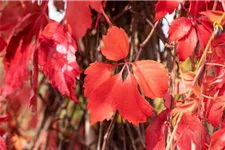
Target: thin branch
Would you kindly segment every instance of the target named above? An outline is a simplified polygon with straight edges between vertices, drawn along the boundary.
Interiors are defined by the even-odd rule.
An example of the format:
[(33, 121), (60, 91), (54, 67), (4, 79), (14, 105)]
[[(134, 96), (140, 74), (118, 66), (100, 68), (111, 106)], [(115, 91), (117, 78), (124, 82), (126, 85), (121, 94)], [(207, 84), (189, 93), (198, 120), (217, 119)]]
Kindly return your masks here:
[(173, 138), (175, 135), (177, 129), (182, 117), (183, 113), (180, 113), (179, 115), (175, 126), (169, 139), (169, 141), (167, 145), (165, 150), (169, 150), (169, 149), (172, 144)]
[(141, 127), (135, 127), (138, 134), (138, 135), (140, 142), (144, 149), (146, 148), (146, 147), (145, 143), (144, 138), (141, 133), (140, 128)]
[(137, 61), (139, 59), (144, 47), (150, 39), (152, 36), (159, 22), (157, 21), (154, 25), (152, 29), (147, 37), (140, 45), (140, 47), (137, 55), (135, 60)]
[(126, 124), (129, 137), (132, 143), (132, 146), (134, 150), (137, 150), (134, 139), (131, 129), (128, 122), (126, 120)]
[(103, 133), (103, 122), (101, 122), (100, 125), (99, 134), (98, 139), (97, 150), (100, 150), (101, 146), (101, 142)]
[(111, 134), (112, 130), (114, 127), (115, 120), (118, 113), (118, 111), (116, 111), (115, 115), (114, 115), (112, 120), (109, 126), (105, 135), (104, 134), (104, 139), (103, 143), (102, 150), (106, 150), (107, 142), (108, 141)]

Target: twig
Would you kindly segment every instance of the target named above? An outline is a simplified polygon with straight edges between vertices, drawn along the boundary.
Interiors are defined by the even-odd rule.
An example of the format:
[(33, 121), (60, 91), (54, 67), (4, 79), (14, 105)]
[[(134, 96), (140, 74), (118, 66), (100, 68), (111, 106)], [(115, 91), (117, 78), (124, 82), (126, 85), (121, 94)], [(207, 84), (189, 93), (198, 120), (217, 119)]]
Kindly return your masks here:
[(134, 150), (137, 150), (134, 140), (134, 138), (131, 130), (128, 122), (126, 120), (126, 124), (129, 137), (132, 143), (132, 146)]
[(144, 45), (145, 46), (152, 36), (159, 22), (157, 21), (154, 25), (152, 29), (147, 37), (140, 45), (140, 47), (137, 55), (135, 60), (137, 61), (139, 58), (143, 50)]
[(176, 122), (176, 124), (169, 139), (168, 143), (166, 147), (166, 150), (170, 150), (169, 149), (172, 143), (173, 139), (173, 138), (175, 135), (175, 133), (181, 120), (183, 113), (180, 113)]
[(109, 26), (113, 25), (110, 20), (109, 18), (105, 13), (103, 9), (101, 9), (101, 12), (106, 20), (106, 22), (107, 22)]
[(118, 113), (118, 111), (116, 111), (115, 115), (114, 115), (112, 120), (109, 126), (105, 135), (104, 134), (104, 139), (103, 143), (102, 150), (106, 150), (107, 141), (108, 141), (111, 134), (112, 130), (114, 127), (115, 120)]
[(146, 148), (145, 142), (140, 130), (140, 127), (135, 127), (138, 134), (138, 135), (140, 142), (144, 149)]
[(117, 20), (119, 18), (126, 12), (131, 8), (129, 7), (131, 7), (129, 3), (128, 3), (121, 12), (111, 19), (112, 21), (113, 22)]
[[(125, 134), (124, 125), (125, 124), (121, 123), (122, 135), (123, 146), (123, 150), (126, 150), (126, 143)], [(121, 116), (120, 119), (121, 117), (121, 122), (123, 122), (123, 120)]]
[(100, 150), (101, 146), (101, 142), (103, 131), (103, 122), (101, 122), (100, 125), (99, 134), (98, 139), (97, 150)]

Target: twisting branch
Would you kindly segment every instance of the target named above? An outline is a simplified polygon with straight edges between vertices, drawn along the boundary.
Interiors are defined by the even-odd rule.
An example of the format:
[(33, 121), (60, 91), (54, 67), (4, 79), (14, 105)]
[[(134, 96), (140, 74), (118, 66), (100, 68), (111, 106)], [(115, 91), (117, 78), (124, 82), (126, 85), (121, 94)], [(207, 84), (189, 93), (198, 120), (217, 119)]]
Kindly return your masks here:
[(97, 146), (97, 150), (100, 150), (101, 146), (101, 143), (103, 131), (103, 122), (100, 123), (99, 131), (98, 142)]
[(104, 134), (104, 139), (103, 143), (102, 150), (106, 150), (107, 141), (108, 141), (112, 131), (114, 127), (115, 120), (118, 113), (118, 111), (115, 112), (117, 113), (115, 113), (109, 126), (105, 135)]
[(132, 146), (134, 150), (137, 150), (134, 139), (131, 129), (128, 122), (126, 120), (126, 125), (129, 137), (132, 143)]
[(152, 29), (145, 40), (140, 44), (140, 47), (135, 60), (137, 61), (139, 59), (144, 47), (150, 39), (152, 36), (159, 22), (158, 21), (156, 22), (155, 23)]

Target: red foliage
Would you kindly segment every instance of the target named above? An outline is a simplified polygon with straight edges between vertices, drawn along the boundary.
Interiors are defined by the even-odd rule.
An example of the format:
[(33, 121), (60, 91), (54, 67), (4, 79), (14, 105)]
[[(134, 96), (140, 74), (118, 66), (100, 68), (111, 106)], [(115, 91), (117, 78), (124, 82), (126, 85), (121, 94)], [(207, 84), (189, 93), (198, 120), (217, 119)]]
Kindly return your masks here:
[[(75, 104), (85, 112), (90, 111), (90, 124), (93, 125), (104, 120), (108, 120), (118, 112), (123, 119), (137, 126), (141, 123), (146, 123), (149, 117), (155, 117), (150, 123), (146, 131), (146, 146), (148, 150), (173, 149), (194, 149), (198, 150), (211, 149), (225, 149), (224, 110), (225, 100), (225, 35), (224, 31), (225, 21), (225, 1), (193, 1), (189, 0), (159, 1), (155, 3), (155, 18), (142, 15), (144, 11), (136, 12), (133, 7), (134, 3), (127, 5), (124, 10), (112, 19), (113, 25), (109, 19), (112, 17), (110, 13), (115, 11), (114, 5), (111, 10), (104, 11), (106, 1), (71, 1), (64, 3), (63, 1), (55, 2), (56, 8), (65, 12), (65, 16), (61, 22), (55, 22), (48, 17), (48, 1), (41, 1), (37, 2), (21, 1), (0, 2), (0, 48), (2, 64), (1, 70), (4, 70), (4, 77), (0, 77), (2, 81), (0, 92), (1, 96), (0, 101), (0, 123), (4, 125), (0, 128), (1, 136), (6, 137), (6, 142), (12, 144), (15, 140), (14, 149), (20, 149), (32, 140), (49, 148), (57, 148), (57, 139), (64, 139), (63, 136), (74, 141), (85, 136), (87, 122), (78, 122), (73, 115), (76, 110), (71, 111), (64, 107), (70, 106), (70, 102), (64, 105), (65, 96), (75, 102), (83, 102)], [(142, 60), (141, 54), (153, 34), (154, 30), (156, 39), (154, 44), (158, 44), (162, 40), (166, 48), (162, 51), (156, 45), (157, 61), (149, 60)], [(138, 33), (141, 27), (136, 27), (135, 21), (138, 18), (148, 22), (156, 22), (151, 29), (153, 31), (143, 40), (143, 34)], [(174, 19), (169, 26), (168, 38), (162, 34), (159, 21), (166, 15), (174, 12)], [(32, 138), (29, 134), (25, 140), (22, 133), (28, 125), (46, 130), (36, 134), (42, 136), (38, 139)], [(118, 23), (114, 21), (127, 13), (131, 13), (131, 19), (123, 20), (125, 22), (131, 20), (131, 26), (121, 28), (117, 27)], [(97, 37), (93, 43), (97, 43), (97, 50), (85, 53), (85, 46), (89, 44), (86, 36)], [(18, 120), (23, 109), (25, 118), (32, 110), (27, 111), (29, 102), (36, 114), (29, 118), (26, 123), (22, 123)], [(63, 122), (63, 127), (68, 125), (68, 129), (81, 132), (79, 138), (72, 132), (58, 129), (59, 121)], [(7, 149), (4, 139), (0, 136), (0, 149)], [(85, 145), (83, 141), (76, 141), (69, 148), (81, 148), (75, 144)], [(55, 140), (48, 143), (44, 143), (49, 136)], [(112, 120), (109, 129), (113, 128), (115, 120)], [(89, 32), (93, 25), (94, 19), (96, 28)], [(78, 127), (71, 125), (73, 118)], [(164, 98), (158, 105), (157, 98)], [(32, 148), (38, 149), (35, 144), (31, 142)], [(66, 113), (65, 121), (60, 117)], [(127, 34), (124, 29), (129, 29), (131, 33)], [(163, 109), (159, 115), (155, 115), (154, 111), (159, 112)], [(37, 126), (40, 117), (43, 121)], [(101, 52), (104, 58), (97, 56)], [(55, 129), (49, 134), (46, 131)], [(101, 34), (107, 29), (106, 35)], [(101, 41), (105, 44), (100, 48)], [(88, 119), (85, 115), (81, 120)], [(31, 81), (27, 86), (26, 80)], [(103, 132), (103, 125), (99, 131)], [(149, 102), (151, 98), (155, 103)], [(37, 116), (41, 111), (42, 116)], [(165, 67), (169, 67), (170, 73)], [(79, 127), (85, 124), (85, 128)], [(104, 138), (105, 143), (109, 139)], [(79, 82), (75, 80), (82, 78)], [(136, 142), (132, 141), (134, 147)], [(78, 49), (80, 53), (76, 55)], [(53, 127), (53, 123), (58, 125)], [(110, 134), (108, 130), (106, 135)], [(17, 129), (21, 126), (21, 130)]]
[[(88, 98), (88, 108), (90, 111), (91, 120), (91, 124), (108, 119), (118, 110), (123, 118), (136, 125), (141, 122), (145, 122), (147, 116), (152, 116), (152, 111), (153, 109), (143, 97), (139, 93), (137, 85), (139, 84), (142, 90), (146, 96), (153, 98), (157, 96), (162, 97), (166, 92), (168, 88), (168, 79), (167, 72), (161, 64), (157, 62), (148, 60), (138, 61), (132, 63), (133, 68), (134, 76), (132, 74), (125, 59), (128, 53), (129, 47), (128, 42), (128, 38), (124, 30), (113, 26), (114, 27), (109, 28), (107, 34), (103, 39), (106, 48), (101, 48), (102, 54), (107, 58), (116, 61), (124, 58), (125, 62), (122, 70), (118, 74), (111, 76), (112, 70), (115, 66), (97, 62), (92, 64), (85, 72), (87, 75), (84, 85), (85, 90), (85, 94)], [(101, 73), (99, 79), (95, 80), (94, 78), (97, 74)], [(123, 72), (127, 72), (127, 77), (123, 79)], [(132, 110), (136, 110), (135, 112)]]
[(80, 71), (79, 67), (76, 61), (75, 53), (77, 49), (76, 43), (73, 40), (70, 35), (64, 27), (59, 24), (55, 22), (52, 22), (47, 25), (43, 31), (40, 38), (40, 48), (38, 51), (38, 61), (40, 68), (43, 72), (49, 79), (53, 87), (57, 88), (62, 95), (66, 95), (71, 99), (77, 102), (79, 101), (76, 99), (74, 90), (75, 86), (75, 77), (79, 79)]

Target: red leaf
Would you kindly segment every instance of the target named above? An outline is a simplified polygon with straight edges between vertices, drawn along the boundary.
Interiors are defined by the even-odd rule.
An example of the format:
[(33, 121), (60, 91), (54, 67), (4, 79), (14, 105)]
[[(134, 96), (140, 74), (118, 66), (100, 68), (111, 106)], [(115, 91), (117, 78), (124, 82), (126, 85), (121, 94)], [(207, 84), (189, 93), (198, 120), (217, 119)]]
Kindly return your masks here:
[(202, 23), (200, 24), (198, 24), (196, 25), (196, 29), (199, 41), (200, 47), (201, 49), (199, 50), (203, 51), (205, 48), (209, 40), (213, 30), (212, 24), (207, 21), (203, 20), (203, 18), (197, 20), (200, 22)]
[(196, 100), (192, 100), (194, 101), (190, 101), (180, 105), (174, 108), (171, 112), (171, 114), (174, 114), (180, 112), (187, 113), (185, 112), (190, 112), (194, 111), (197, 107), (197, 103)]
[(161, 97), (166, 93), (168, 89), (169, 83), (168, 71), (165, 69), (163, 65), (157, 62), (150, 60), (144, 60), (140, 61), (137, 61), (133, 63), (132, 63), (134, 75), (137, 80), (138, 83), (145, 96), (147, 96), (153, 99), (156, 97)]
[(194, 89), (192, 86), (193, 78), (194, 80), (195, 74), (192, 72), (186, 72), (184, 73), (183, 73), (180, 80), (177, 85), (177, 93), (175, 94), (181, 94), (188, 93), (189, 91)]
[(97, 1), (90, 1), (92, 0), (89, 1), (91, 8), (95, 9), (99, 14), (101, 11), (101, 9), (104, 9), (102, 7), (101, 0)]
[[(20, 24), (20, 26), (16, 28), (14, 32), (17, 33), (21, 31), (28, 25), (32, 22), (36, 21), (38, 16), (42, 15), (41, 14), (41, 10), (42, 12), (45, 4), (46, 6), (47, 1), (43, 1), (43, 2), (40, 7), (37, 3), (38, 2), (33, 3), (30, 1), (7, 1), (0, 16), (0, 25), (2, 29), (0, 30), (5, 30), (7, 31), (0, 33), (2, 34), (4, 38), (8, 38), (8, 36), (11, 32), (13, 30), (7, 30), (10, 29), (15, 28), (16, 25)], [(26, 18), (28, 19), (23, 20), (24, 17), (28, 15), (28, 14), (32, 14), (32, 17)], [(13, 8), (13, 12), (12, 10)]]
[[(169, 111), (165, 110), (161, 112), (149, 125), (146, 130), (146, 136), (145, 138), (147, 150), (153, 150), (156, 146), (158, 141), (159, 141), (161, 133), (162, 134), (163, 134), (162, 132), (162, 128), (164, 124), (164, 123), (167, 119), (167, 116), (168, 112)], [(165, 144), (161, 145), (164, 146), (164, 145)]]
[(0, 36), (0, 51), (2, 51), (7, 45), (7, 44), (3, 38), (3, 37)]
[(8, 121), (11, 116), (10, 114), (8, 114), (0, 116), (0, 122), (3, 122)]
[(205, 128), (199, 119), (194, 115), (190, 113), (184, 113), (180, 122), (177, 129), (177, 133), (175, 137), (177, 141), (178, 150), (179, 149), (183, 149), (188, 150), (192, 149), (199, 150), (204, 150), (206, 149), (207, 139), (207, 134)]
[(96, 63), (92, 63), (85, 71), (85, 75), (86, 73), (87, 75), (85, 79), (84, 86), (82, 86), (86, 89), (84, 89), (84, 93), (86, 97), (89, 97), (90, 95), (97, 87), (110, 78), (112, 71), (112, 70), (115, 65), (106, 64), (101, 62), (94, 62)]
[(164, 17), (167, 13), (171, 13), (177, 8), (179, 4), (183, 2), (183, 0), (177, 0), (169, 1), (165, 0), (163, 1), (161, 0), (157, 2), (155, 8), (156, 6), (155, 10), (156, 14), (155, 17), (155, 21), (156, 21)]
[(173, 101), (172, 96), (168, 91), (163, 97), (165, 107), (169, 110), (170, 110), (172, 105), (171, 106), (172, 103), (172, 99)]
[(75, 78), (79, 78), (80, 72), (79, 66), (78, 65), (76, 61), (75, 53), (77, 48), (76, 45), (72, 39), (72, 38), (65, 28), (59, 24), (55, 22), (52, 22), (47, 25), (44, 30), (40, 39), (40, 44), (41, 42), (40, 48), (38, 52), (38, 61), (40, 68), (46, 76), (47, 76), (51, 83), (54, 88), (57, 88), (62, 95), (66, 95), (71, 99), (77, 102), (78, 100), (76, 99), (74, 90), (75, 86)]
[(131, 73), (130, 72), (124, 82), (122, 80), (122, 70), (120, 73), (111, 77), (106, 81), (99, 86), (93, 91), (89, 97), (88, 102), (88, 108), (90, 112), (91, 120), (91, 125), (99, 121), (103, 121), (105, 119), (110, 119), (110, 117), (114, 114), (117, 109), (120, 113), (123, 118), (126, 119), (136, 125), (141, 122), (145, 122), (147, 117), (152, 115), (152, 111), (153, 109), (149, 104), (140, 94), (137, 88), (137, 84), (135, 79)]
[(6, 54), (4, 58), (5, 72), (4, 84), (3, 85), (1, 90), (2, 96), (3, 98), (10, 94), (14, 92), (20, 87), (22, 83), (25, 79), (28, 74), (28, 69), (29, 61), (30, 61), (33, 54), (33, 48), (31, 44), (32, 38), (32, 34), (30, 34), (30, 27), (26, 27), (22, 32), (18, 33), (18, 35), (13, 37), (10, 41), (8, 45), (6, 50)]
[(125, 31), (121, 28), (115, 27), (117, 26), (113, 26), (109, 28), (106, 36), (103, 36), (103, 40), (105, 45), (105, 47), (100, 49), (102, 53), (107, 59), (117, 61), (123, 58), (126, 58), (128, 54), (129, 48), (128, 37)]
[(192, 27), (188, 34), (189, 35), (187, 35), (178, 41), (177, 46), (177, 53), (179, 57), (179, 60), (182, 61), (186, 60), (188, 57), (192, 55), (194, 51), (198, 40), (197, 37), (196, 32), (194, 27)]
[(212, 150), (221, 150), (225, 148), (225, 129), (221, 129), (213, 133), (213, 135), (211, 137), (209, 149)]
[(225, 48), (224, 50), (225, 46), (225, 42), (224, 44), (225, 37), (225, 33), (221, 33), (219, 36), (214, 39), (212, 43), (212, 47), (215, 51), (217, 55), (218, 56), (223, 58), (225, 53)]
[(188, 34), (192, 27), (192, 23), (191, 20), (184, 17), (180, 17), (182, 18), (179, 18), (173, 21), (168, 32), (169, 36), (169, 42), (178, 40), (182, 38)]
[(3, 138), (1, 136), (0, 138), (0, 150), (7, 150), (7, 147)]
[(200, 11), (202, 11), (206, 10), (207, 6), (207, 1), (205, 0), (203, 1), (189, 1), (190, 5), (189, 8), (189, 12), (193, 17), (197, 17), (197, 15), (198, 15)]
[(100, 12), (102, 8), (101, 3), (101, 1), (91, 2), (93, 1), (68, 1), (67, 4), (67, 8), (65, 18), (64, 20), (68, 26), (72, 31), (72, 33), (73, 37), (77, 40), (85, 35), (87, 29), (91, 28), (92, 23), (92, 19), (91, 17), (92, 15), (90, 10), (89, 5), (97, 11)]
[[(218, 23), (221, 18), (223, 14), (223, 11), (219, 11), (207, 10), (208, 11), (201, 12), (199, 13), (209, 18), (209, 20), (213, 23)], [(225, 24), (225, 20), (224, 17), (221, 23), (223, 26)]]
[(222, 118), (224, 107), (225, 102), (223, 101), (215, 101), (215, 102), (212, 100), (208, 100), (205, 107), (206, 107), (206, 111), (205, 114), (207, 118), (207, 121), (212, 124), (213, 127), (218, 127), (218, 124), (219, 126), (222, 120)]

